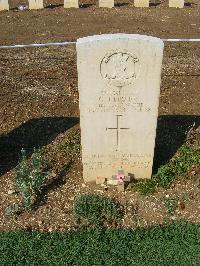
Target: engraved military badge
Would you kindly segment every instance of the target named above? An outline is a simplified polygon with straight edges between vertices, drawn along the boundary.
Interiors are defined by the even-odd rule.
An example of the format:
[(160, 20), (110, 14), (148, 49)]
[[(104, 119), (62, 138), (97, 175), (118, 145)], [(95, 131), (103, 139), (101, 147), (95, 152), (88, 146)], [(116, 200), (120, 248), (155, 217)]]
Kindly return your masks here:
[(128, 52), (124, 51), (113, 51), (105, 55), (101, 62), (100, 67), (101, 76), (106, 80), (108, 84), (118, 87), (122, 87), (130, 84), (134, 82), (138, 75), (139, 69), (139, 59), (134, 55)]

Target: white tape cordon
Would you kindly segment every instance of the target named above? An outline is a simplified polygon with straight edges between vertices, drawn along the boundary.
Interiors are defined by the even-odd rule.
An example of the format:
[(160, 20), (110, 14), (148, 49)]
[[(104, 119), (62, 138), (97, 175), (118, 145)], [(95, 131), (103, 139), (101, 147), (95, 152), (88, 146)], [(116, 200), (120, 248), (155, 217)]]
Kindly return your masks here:
[(162, 41), (167, 42), (200, 42), (200, 39), (162, 39)]
[(61, 46), (74, 44), (77, 42), (57, 42), (53, 43), (51, 42), (49, 43), (38, 43), (28, 44), (12, 45), (6, 45), (0, 46), (0, 49), (18, 48), (36, 47), (54, 46)]
[[(0, 45), (0, 49), (18, 48), (20, 48), (34, 47), (38, 47), (55, 46), (60, 46), (71, 45), (76, 43), (75, 41), (73, 42), (69, 42), (65, 41), (67, 42), (58, 42), (52, 43), (54, 42), (46, 43), (39, 43), (27, 44), (11, 45)], [(200, 42), (200, 39), (161, 39), (165, 42)]]

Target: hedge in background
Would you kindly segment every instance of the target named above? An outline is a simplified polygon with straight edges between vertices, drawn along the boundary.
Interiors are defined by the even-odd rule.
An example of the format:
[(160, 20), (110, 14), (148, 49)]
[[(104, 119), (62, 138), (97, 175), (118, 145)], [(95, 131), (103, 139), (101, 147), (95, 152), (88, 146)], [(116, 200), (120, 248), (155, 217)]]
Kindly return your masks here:
[(114, 265), (136, 265), (141, 266), (145, 265), (149, 266), (166, 265), (174, 266), (181, 265), (187, 266), (192, 265), (200, 265), (200, 225), (185, 223), (176, 223), (166, 226), (159, 226), (148, 229), (126, 230), (98, 230), (82, 231), (70, 233), (59, 233), (17, 232), (0, 232), (0, 265), (68, 265), (83, 265), (87, 266), (92, 265)]

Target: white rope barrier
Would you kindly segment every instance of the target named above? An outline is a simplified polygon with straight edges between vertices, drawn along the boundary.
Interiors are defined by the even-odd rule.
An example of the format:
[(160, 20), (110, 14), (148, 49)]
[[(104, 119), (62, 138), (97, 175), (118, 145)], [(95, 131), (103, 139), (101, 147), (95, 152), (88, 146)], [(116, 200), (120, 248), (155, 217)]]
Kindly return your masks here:
[(49, 43), (39, 43), (27, 44), (11, 45), (4, 45), (0, 46), (0, 49), (18, 48), (36, 47), (40, 47), (53, 46), (62, 46), (74, 44), (77, 42), (57, 42), (53, 43), (51, 42)]
[[(41, 47), (54, 46), (60, 46), (71, 45), (76, 43), (75, 41), (73, 42), (69, 42), (65, 41), (67, 42), (58, 42), (52, 43), (54, 42), (44, 43), (39, 43), (27, 44), (11, 45), (2, 45), (1, 44), (0, 49), (4, 49), (19, 48), (37, 47)], [(200, 42), (200, 39), (161, 39), (165, 42)]]
[(161, 39), (165, 42), (200, 42), (200, 39)]

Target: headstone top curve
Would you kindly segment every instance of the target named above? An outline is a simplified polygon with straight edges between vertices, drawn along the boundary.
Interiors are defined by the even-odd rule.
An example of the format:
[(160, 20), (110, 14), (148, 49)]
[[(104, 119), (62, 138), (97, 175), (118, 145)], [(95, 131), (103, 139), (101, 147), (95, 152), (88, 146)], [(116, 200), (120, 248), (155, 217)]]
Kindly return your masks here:
[(133, 34), (117, 33), (115, 34), (106, 34), (96, 35), (84, 37), (77, 39), (77, 45), (84, 43), (99, 41), (104, 41), (102, 40), (108, 41), (128, 39), (131, 40), (140, 40), (147, 41), (155, 43), (157, 42), (163, 45), (164, 44), (162, 40), (160, 38), (156, 37), (149, 36), (145, 35)]

